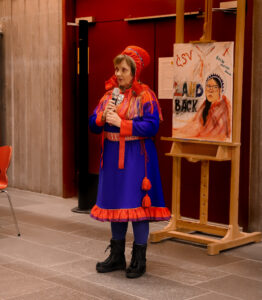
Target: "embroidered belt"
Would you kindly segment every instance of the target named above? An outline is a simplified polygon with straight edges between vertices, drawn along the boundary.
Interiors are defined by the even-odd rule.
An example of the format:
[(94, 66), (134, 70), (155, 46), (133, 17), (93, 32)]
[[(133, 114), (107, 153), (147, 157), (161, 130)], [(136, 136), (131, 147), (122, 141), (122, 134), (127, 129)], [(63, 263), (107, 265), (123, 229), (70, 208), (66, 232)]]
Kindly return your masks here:
[(119, 142), (123, 137), (125, 141), (131, 141), (144, 139), (143, 137), (133, 136), (120, 136), (120, 134), (115, 132), (109, 132), (105, 131), (104, 134), (104, 138), (109, 140), (110, 141), (117, 141)]
[[(109, 139), (107, 140), (112, 141), (119, 142), (119, 158), (118, 165), (119, 169), (124, 169), (125, 150), (125, 143), (126, 141), (143, 140), (145, 139), (145, 137), (131, 136), (121, 136), (119, 133), (111, 132), (104, 131), (103, 133), (102, 142), (102, 156), (103, 156), (103, 145), (104, 139)], [(101, 164), (102, 167), (103, 165), (103, 157), (102, 157)]]

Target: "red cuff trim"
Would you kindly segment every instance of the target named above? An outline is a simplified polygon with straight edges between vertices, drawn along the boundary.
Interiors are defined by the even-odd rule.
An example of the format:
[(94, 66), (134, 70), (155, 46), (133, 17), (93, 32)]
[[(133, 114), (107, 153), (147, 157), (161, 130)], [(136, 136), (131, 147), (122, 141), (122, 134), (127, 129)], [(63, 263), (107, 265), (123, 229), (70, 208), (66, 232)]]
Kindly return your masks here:
[(132, 136), (132, 132), (133, 122), (132, 120), (123, 120), (122, 118), (121, 123), (120, 132), (120, 136)]
[(169, 209), (165, 207), (147, 207), (145, 208), (141, 207), (126, 209), (103, 209), (95, 205), (91, 211), (91, 217), (97, 220), (104, 222), (104, 221), (117, 222), (140, 221), (145, 220), (154, 221), (158, 221), (169, 220), (171, 217)]
[(103, 126), (105, 123), (105, 119), (103, 122), (102, 119), (103, 112), (99, 112), (97, 115), (96, 121), (96, 125), (99, 126)]

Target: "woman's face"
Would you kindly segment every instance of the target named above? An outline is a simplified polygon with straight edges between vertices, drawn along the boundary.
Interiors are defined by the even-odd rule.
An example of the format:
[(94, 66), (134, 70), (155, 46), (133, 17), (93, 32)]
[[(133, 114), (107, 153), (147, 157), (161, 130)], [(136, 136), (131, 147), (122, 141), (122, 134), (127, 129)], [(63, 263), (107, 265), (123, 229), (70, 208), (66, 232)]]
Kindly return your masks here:
[(221, 89), (217, 83), (214, 79), (209, 79), (206, 84), (205, 91), (206, 97), (209, 102), (214, 102), (219, 100), (221, 95)]
[(131, 67), (127, 64), (126, 60), (122, 60), (119, 64), (115, 65), (115, 73), (119, 87), (122, 88), (128, 88), (132, 85), (133, 77), (131, 70)]

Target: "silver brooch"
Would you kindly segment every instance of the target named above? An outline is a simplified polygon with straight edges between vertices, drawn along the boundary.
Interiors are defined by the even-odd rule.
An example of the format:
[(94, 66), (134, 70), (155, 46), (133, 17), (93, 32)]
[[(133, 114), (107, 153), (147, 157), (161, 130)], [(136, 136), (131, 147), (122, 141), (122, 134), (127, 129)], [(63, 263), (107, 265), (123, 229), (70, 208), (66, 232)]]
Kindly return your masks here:
[(124, 95), (123, 94), (119, 94), (118, 99), (117, 97), (116, 105), (119, 105), (124, 99)]

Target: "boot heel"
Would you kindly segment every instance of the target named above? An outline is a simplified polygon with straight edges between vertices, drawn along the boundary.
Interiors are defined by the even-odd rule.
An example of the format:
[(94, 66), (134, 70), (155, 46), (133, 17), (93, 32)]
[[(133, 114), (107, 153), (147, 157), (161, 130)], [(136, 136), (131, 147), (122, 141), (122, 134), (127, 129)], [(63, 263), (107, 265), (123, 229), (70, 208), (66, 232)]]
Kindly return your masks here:
[(137, 278), (143, 275), (146, 271), (146, 254), (147, 244), (145, 245), (136, 245), (134, 242), (133, 244), (132, 257), (130, 265), (127, 269), (126, 272), (126, 277), (129, 278)]

